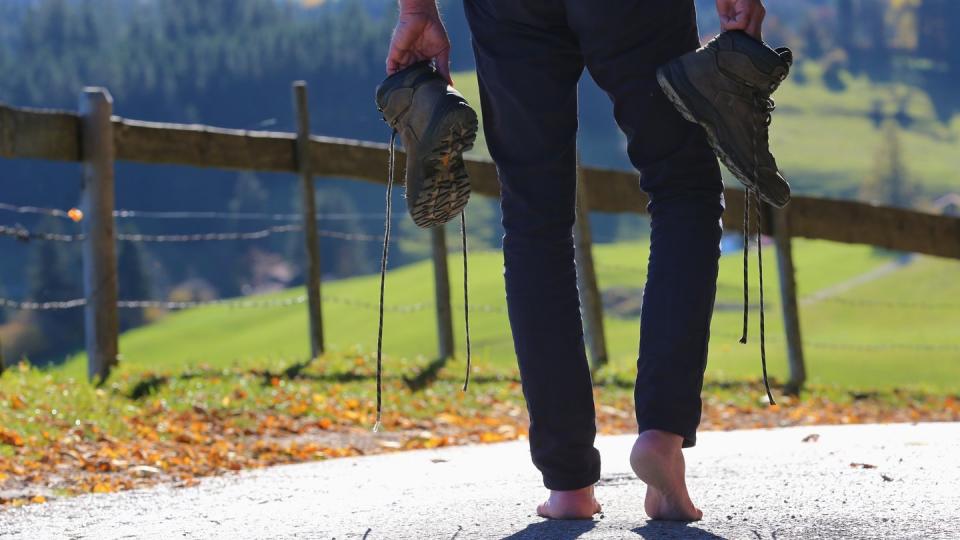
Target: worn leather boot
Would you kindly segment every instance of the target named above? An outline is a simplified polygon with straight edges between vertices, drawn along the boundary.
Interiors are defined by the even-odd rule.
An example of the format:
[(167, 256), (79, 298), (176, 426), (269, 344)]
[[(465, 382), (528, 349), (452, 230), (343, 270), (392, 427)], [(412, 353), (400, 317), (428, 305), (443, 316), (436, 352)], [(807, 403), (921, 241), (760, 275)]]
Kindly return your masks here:
[(769, 149), (768, 134), (774, 103), (770, 96), (787, 76), (793, 60), (791, 51), (786, 48), (773, 49), (742, 31), (729, 31), (721, 34), (701, 48), (669, 62), (657, 70), (658, 82), (667, 96), (686, 119), (699, 124), (706, 130), (709, 142), (723, 163), (749, 189), (757, 189), (761, 198), (777, 207), (784, 207), (790, 200), (790, 188)]
[(467, 204), (470, 193), (470, 185), (463, 161), (463, 153), (472, 148), (478, 128), (477, 115), (461, 94), (448, 84), (428, 60), (412, 65), (390, 76), (376, 90), (376, 101), (385, 121), (398, 133), (406, 153), (406, 198), (409, 211), (416, 225), (426, 228), (447, 223), (459, 214)]

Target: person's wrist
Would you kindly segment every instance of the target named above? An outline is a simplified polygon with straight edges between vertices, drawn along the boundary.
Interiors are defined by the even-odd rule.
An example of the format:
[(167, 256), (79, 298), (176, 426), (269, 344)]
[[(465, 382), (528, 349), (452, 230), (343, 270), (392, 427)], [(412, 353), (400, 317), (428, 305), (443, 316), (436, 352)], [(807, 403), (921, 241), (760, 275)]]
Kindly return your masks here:
[(413, 14), (424, 15), (438, 15), (438, 10), (437, 5), (435, 0), (399, 0), (400, 15), (409, 15)]

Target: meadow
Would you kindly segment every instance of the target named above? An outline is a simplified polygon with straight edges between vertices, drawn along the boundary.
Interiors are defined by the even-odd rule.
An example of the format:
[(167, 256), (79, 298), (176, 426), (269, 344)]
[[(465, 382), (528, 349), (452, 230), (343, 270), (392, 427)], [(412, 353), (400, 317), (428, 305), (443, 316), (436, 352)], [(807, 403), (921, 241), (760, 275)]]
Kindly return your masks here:
[[(818, 241), (796, 240), (795, 251), (803, 333), (810, 383), (864, 389), (901, 387), (956, 391), (960, 377), (960, 304), (960, 272), (960, 263), (921, 256), (899, 266), (896, 256), (862, 246), (849, 246)], [(306, 307), (300, 306), (249, 309), (214, 306), (173, 313), (154, 324), (128, 332), (121, 337), (121, 370), (168, 371), (203, 365), (215, 367), (253, 366), (268, 362), (303, 360), (307, 356)], [(636, 359), (639, 330), (639, 308), (648, 251), (645, 241), (596, 245), (594, 251), (601, 291), (614, 298), (604, 316), (611, 362), (599, 375), (630, 376)], [(425, 261), (390, 270), (386, 285), (386, 305), (384, 344), (386, 370), (395, 370), (401, 357), (421, 362), (432, 360), (437, 354), (431, 263)], [(713, 320), (708, 379), (752, 379), (759, 376), (756, 258), (751, 258), (751, 341), (747, 346), (738, 343), (742, 318), (742, 261), (737, 252), (722, 257), (717, 304)], [(470, 253), (471, 330), (475, 364), (500, 373), (515, 373), (515, 361), (503, 293), (502, 255), (495, 251)], [(328, 350), (372, 357), (376, 344), (378, 275), (368, 275), (323, 284), (324, 316)], [(776, 264), (772, 247), (765, 247), (767, 348), (771, 375), (782, 382), (787, 374)], [(463, 350), (462, 283), (451, 278), (457, 358), (447, 367), (462, 366)], [(85, 359), (81, 353), (61, 368), (75, 375), (83, 374)], [(303, 289), (291, 289), (262, 299), (293, 298), (303, 294)], [(455, 278), (462, 262), (458, 254), (452, 254), (448, 263)], [(883, 267), (875, 279), (858, 281), (858, 277)], [(336, 302), (345, 299), (359, 306)]]
[[(865, 77), (841, 73), (842, 90), (833, 90), (823, 83), (823, 68), (815, 62), (805, 62), (794, 67), (794, 72), (773, 96), (778, 105), (770, 131), (770, 144), (779, 164), (797, 193), (856, 199), (861, 183), (875, 173), (875, 158), (883, 150), (883, 131), (877, 127), (871, 117), (876, 102), (887, 119), (895, 116), (901, 107), (907, 115), (906, 124), (898, 129), (903, 158), (910, 182), (926, 195), (934, 197), (950, 192), (960, 191), (960, 182), (955, 171), (960, 170), (960, 117), (954, 117), (948, 125), (938, 122), (931, 102), (924, 92), (908, 85), (874, 83)], [(611, 122), (611, 130), (582, 132), (580, 144), (605, 161), (617, 161), (625, 167), (625, 138), (614, 129)], [(453, 75), (457, 89), (473, 104), (479, 104), (479, 92), (476, 73), (460, 72)], [(487, 156), (482, 130), (473, 153)], [(738, 185), (736, 180), (724, 171), (726, 180)]]
[[(863, 388), (911, 387), (937, 389), (954, 389), (960, 377), (960, 300), (960, 263), (920, 256), (898, 267), (894, 262), (899, 256), (868, 247), (797, 240), (795, 250), (803, 332), (810, 383)], [(936, 123), (931, 104), (924, 94), (904, 85), (878, 84), (842, 73), (843, 91), (830, 90), (823, 82), (821, 66), (810, 62), (800, 65), (776, 95), (780, 104), (771, 133), (771, 145), (797, 192), (855, 197), (859, 184), (873, 173), (874, 156), (883, 136), (869, 117), (876, 101), (887, 115), (893, 115), (900, 102), (911, 121), (899, 131), (910, 180), (930, 194), (958, 188), (960, 118), (947, 125)], [(306, 308), (294, 306), (265, 309), (240, 309), (220, 306), (171, 313), (157, 323), (128, 332), (121, 339), (121, 370), (176, 370), (191, 366), (252, 366), (260, 363), (303, 359), (306, 354)], [(632, 237), (619, 234), (617, 243), (595, 244), (601, 290), (620, 299), (607, 311), (605, 322), (611, 362), (599, 375), (629, 376), (636, 359), (639, 325), (637, 311), (644, 282), (647, 243), (641, 232)], [(388, 367), (399, 358), (430, 360), (436, 355), (432, 271), (429, 260), (391, 269), (387, 284), (386, 304), (401, 309), (386, 313), (384, 348)], [(756, 260), (752, 260), (751, 344), (739, 345), (742, 294), (739, 250), (723, 257), (712, 334), (708, 377), (741, 379), (758, 377)], [(471, 252), (472, 338), (477, 363), (508, 373), (515, 373), (513, 350), (505, 309), (501, 254), (495, 250)], [(370, 275), (324, 283), (326, 336), (329, 350), (371, 356), (376, 340), (377, 276)], [(767, 247), (767, 333), (771, 375), (782, 381), (787, 375), (775, 257)], [(463, 357), (462, 290), (457, 276), (462, 261), (455, 253), (450, 262), (458, 356)], [(454, 73), (456, 87), (473, 103), (479, 103), (476, 73)], [(623, 140), (618, 134), (584, 133), (590, 144), (622, 151)], [(59, 368), (76, 375), (83, 373), (81, 353)], [(269, 300), (298, 297), (304, 290), (293, 289), (265, 297)], [(474, 154), (486, 154), (482, 130)], [(880, 275), (856, 281), (872, 270)], [(402, 233), (397, 242), (408, 242)]]

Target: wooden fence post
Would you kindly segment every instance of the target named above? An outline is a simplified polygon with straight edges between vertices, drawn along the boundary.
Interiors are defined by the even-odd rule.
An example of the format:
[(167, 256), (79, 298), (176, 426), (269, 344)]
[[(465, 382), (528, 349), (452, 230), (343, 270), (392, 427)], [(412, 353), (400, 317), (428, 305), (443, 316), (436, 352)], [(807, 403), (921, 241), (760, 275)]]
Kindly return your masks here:
[(293, 84), (294, 105), (297, 122), (297, 164), (301, 182), (302, 194), (302, 221), (305, 241), (306, 263), (306, 284), (308, 299), (310, 345), (311, 360), (315, 359), (325, 351), (322, 316), (321, 273), (320, 248), (317, 227), (315, 189), (310, 156), (310, 123), (306, 82), (298, 81)]
[(576, 203), (576, 217), (574, 229), (575, 251), (578, 286), (580, 293), (585, 337), (590, 355), (591, 369), (595, 370), (608, 363), (608, 357), (603, 324), (603, 307), (592, 255), (592, 237), (589, 219), (589, 203), (583, 181), (583, 176), (578, 157)]
[(114, 171), (115, 151), (112, 118), (112, 97), (105, 88), (85, 88), (80, 98), (81, 132), (81, 148), (83, 160), (83, 185), (81, 203), (84, 218), (82, 222), (85, 239), (83, 243), (83, 265), (84, 289), (86, 300), (84, 321), (86, 349), (88, 357), (88, 376), (90, 380), (98, 379), (102, 384), (118, 361), (118, 336), (119, 330), (117, 261), (114, 230)]
[(438, 339), (438, 359), (445, 359), (452, 358), (454, 346), (452, 311), (450, 296), (449, 273), (448, 268), (446, 238), (444, 224), (431, 228), (432, 252), (434, 271), (436, 311)]
[(782, 313), (784, 322), (788, 353), (789, 377), (785, 390), (788, 395), (798, 395), (806, 381), (806, 371), (803, 353), (797, 297), (794, 264), (793, 264), (789, 209), (772, 209), (773, 219), (773, 230), (779, 269), (779, 282), (781, 295)]

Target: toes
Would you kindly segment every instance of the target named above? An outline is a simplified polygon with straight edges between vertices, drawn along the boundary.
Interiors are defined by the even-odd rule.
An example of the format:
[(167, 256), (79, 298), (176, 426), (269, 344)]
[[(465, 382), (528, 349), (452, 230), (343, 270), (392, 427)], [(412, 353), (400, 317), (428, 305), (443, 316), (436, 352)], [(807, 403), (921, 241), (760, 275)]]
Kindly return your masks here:
[(547, 509), (547, 503), (541, 503), (541, 504), (537, 506), (537, 514), (541, 517), (548, 518), (552, 517), (548, 514)]

